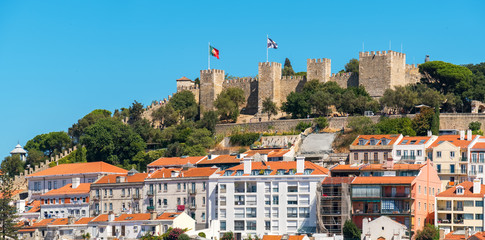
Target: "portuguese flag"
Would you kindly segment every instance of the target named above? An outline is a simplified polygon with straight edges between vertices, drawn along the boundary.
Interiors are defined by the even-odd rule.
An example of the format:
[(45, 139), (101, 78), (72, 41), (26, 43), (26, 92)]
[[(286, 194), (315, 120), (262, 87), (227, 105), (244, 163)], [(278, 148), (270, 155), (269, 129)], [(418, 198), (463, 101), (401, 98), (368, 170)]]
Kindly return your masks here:
[(219, 50), (211, 46), (210, 47), (210, 55), (216, 57), (218, 60), (219, 58)]

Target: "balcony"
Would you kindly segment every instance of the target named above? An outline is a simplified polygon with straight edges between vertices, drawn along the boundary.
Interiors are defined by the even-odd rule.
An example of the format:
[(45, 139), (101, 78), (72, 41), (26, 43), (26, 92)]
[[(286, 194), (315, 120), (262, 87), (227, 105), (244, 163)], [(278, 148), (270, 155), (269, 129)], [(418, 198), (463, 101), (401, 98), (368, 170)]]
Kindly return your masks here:
[(447, 169), (440, 169), (436, 172), (438, 172), (438, 174), (446, 175), (450, 174), (451, 175), (465, 175), (467, 174), (466, 170), (462, 169), (453, 169), (455, 170)]
[(389, 194), (383, 193), (382, 197), (385, 198), (410, 198), (411, 196), (411, 194), (409, 193), (401, 193)]
[(191, 189), (193, 188), (189, 189), (189, 194), (193, 195), (197, 193), (196, 189)]
[(98, 194), (97, 196), (93, 196), (93, 201), (99, 201), (100, 200), (100, 196)]
[(410, 209), (382, 209), (382, 214), (409, 214), (411, 213)]
[(190, 203), (189, 206), (190, 209), (196, 209), (196, 204), (194, 203)]
[(468, 162), (468, 158), (466, 157), (460, 157), (460, 161), (463, 162)]
[(401, 160), (416, 160), (416, 156), (401, 156)]
[(455, 224), (463, 224), (463, 219), (454, 219), (453, 222)]
[(455, 206), (454, 211), (463, 211), (463, 207), (456, 207)]
[(236, 201), (235, 200), (234, 205), (245, 205), (245, 202), (243, 201)]
[(133, 193), (133, 199), (135, 200), (139, 200), (141, 197), (139, 193), (135, 193), (134, 195)]
[(147, 193), (148, 196), (151, 197), (155, 195), (155, 191), (152, 189), (153, 190), (149, 190)]
[(147, 206), (147, 210), (150, 211), (154, 211), (155, 209), (155, 207), (153, 206)]
[(369, 209), (365, 211), (362, 209), (354, 209), (353, 213), (357, 215), (362, 214), (380, 214), (380, 210), (378, 209)]
[(450, 207), (446, 207), (438, 206), (438, 210), (441, 211), (450, 211), (453, 209)]
[(469, 171), (468, 175), (471, 176), (476, 176), (477, 175), (477, 171)]

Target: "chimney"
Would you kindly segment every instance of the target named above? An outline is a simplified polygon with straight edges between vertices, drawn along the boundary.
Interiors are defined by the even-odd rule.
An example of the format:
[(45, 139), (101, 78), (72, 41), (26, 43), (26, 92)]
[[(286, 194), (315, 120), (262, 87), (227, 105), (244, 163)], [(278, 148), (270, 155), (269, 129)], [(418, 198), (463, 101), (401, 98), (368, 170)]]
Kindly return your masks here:
[(80, 178), (72, 178), (72, 188), (74, 189), (78, 187), (79, 187), (80, 183)]
[(430, 137), (432, 136), (432, 131), (430, 130), (427, 131), (427, 136)]
[(394, 162), (392, 158), (388, 158), (387, 160), (386, 158), (386, 168), (389, 169), (393, 169), (394, 163)]
[(465, 131), (464, 130), (460, 130), (460, 140), (465, 140)]
[(157, 212), (155, 211), (151, 211), (150, 214), (150, 220), (156, 220), (157, 218)]
[(243, 160), (244, 168), (244, 174), (251, 174), (252, 166), (252, 160), (254, 160), (250, 157), (246, 158), (246, 156)]
[(304, 174), (302, 173), (304, 173), (305, 165), (304, 167), (305, 163), (305, 157), (299, 156), (300, 157), (296, 157), (296, 173)]
[(467, 132), (467, 140), (470, 141), (472, 140), (472, 130), (468, 129)]
[(113, 212), (111, 210), (108, 215), (108, 222), (113, 222), (115, 218), (115, 216)]
[(474, 179), (473, 182), (473, 193), (475, 194), (479, 194), (481, 191), (481, 180), (479, 179)]

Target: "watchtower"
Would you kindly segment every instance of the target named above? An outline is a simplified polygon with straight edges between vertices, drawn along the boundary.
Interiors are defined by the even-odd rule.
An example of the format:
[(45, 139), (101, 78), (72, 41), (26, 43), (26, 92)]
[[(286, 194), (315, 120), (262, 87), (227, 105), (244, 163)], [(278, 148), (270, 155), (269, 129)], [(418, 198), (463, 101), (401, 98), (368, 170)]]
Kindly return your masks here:
[(201, 108), (201, 113), (205, 111), (215, 110), (214, 103), (218, 95), (222, 90), (222, 85), (224, 81), (225, 77), (224, 70), (211, 69), (207, 70), (200, 70), (200, 88), (199, 101)]
[(274, 62), (259, 62), (258, 73), (259, 78), (258, 85), (258, 112), (262, 113), (261, 112), (262, 108), (262, 103), (264, 99), (269, 97), (278, 107), (281, 106), (282, 99), (280, 97), (280, 88), (282, 72), (282, 64)]
[(359, 52), (359, 84), (365, 87), (365, 88), (370, 95), (375, 98), (383, 96), (385, 90), (389, 88), (393, 89), (397, 86), (402, 86), (406, 85), (406, 80), (405, 76), (406, 72), (406, 55), (402, 53), (391, 51), (378, 51), (376, 52), (373, 51), (369, 52)]
[(329, 81), (331, 74), (331, 59), (323, 58), (321, 59), (307, 59), (307, 79), (308, 81), (317, 79), (320, 82), (325, 82)]

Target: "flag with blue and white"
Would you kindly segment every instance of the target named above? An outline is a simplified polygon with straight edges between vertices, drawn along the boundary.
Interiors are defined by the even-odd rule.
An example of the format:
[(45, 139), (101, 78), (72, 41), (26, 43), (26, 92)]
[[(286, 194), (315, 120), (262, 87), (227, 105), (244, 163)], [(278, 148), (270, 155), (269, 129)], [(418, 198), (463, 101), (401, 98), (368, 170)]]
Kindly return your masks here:
[(278, 47), (277, 43), (273, 41), (273, 40), (268, 37), (267, 40), (267, 48), (272, 48), (277, 49)]

